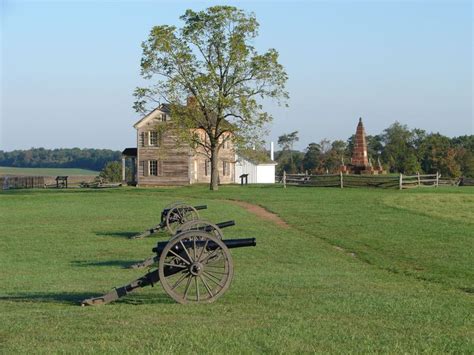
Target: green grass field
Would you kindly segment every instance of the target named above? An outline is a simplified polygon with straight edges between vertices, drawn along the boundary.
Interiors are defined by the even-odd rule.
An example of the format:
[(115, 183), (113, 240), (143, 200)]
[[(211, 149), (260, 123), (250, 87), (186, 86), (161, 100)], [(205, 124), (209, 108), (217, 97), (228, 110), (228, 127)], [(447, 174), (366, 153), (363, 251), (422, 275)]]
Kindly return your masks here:
[[(213, 193), (203, 186), (181, 188), (82, 190), (19, 190), (0, 193), (0, 353), (100, 352), (223, 353), (299, 353), (303, 352), (368, 353), (474, 353), (473, 288), (474, 188), (415, 189), (408, 191), (367, 189), (283, 188), (279, 186), (226, 186)], [(224, 230), (226, 237), (257, 237), (257, 247), (231, 250), (235, 267), (234, 281), (229, 291), (215, 303), (208, 305), (182, 305), (174, 303), (159, 285), (141, 290), (115, 303), (98, 307), (78, 307), (79, 300), (102, 293), (142, 275), (144, 271), (122, 268), (152, 254), (151, 249), (158, 239), (128, 240), (129, 236), (158, 223), (161, 208), (174, 200), (184, 200), (194, 204), (207, 204), (209, 208), (201, 212), (202, 217), (215, 222), (234, 219), (238, 225)], [(278, 227), (231, 203), (230, 198), (260, 205), (277, 214), (291, 226), (287, 229)]]
[(66, 175), (70, 176), (75, 175), (92, 175), (94, 176), (99, 174), (99, 172), (90, 170), (70, 168), (26, 168), (4, 167), (0, 167), (0, 176), (5, 175), (18, 175), (41, 176), (51, 176)]

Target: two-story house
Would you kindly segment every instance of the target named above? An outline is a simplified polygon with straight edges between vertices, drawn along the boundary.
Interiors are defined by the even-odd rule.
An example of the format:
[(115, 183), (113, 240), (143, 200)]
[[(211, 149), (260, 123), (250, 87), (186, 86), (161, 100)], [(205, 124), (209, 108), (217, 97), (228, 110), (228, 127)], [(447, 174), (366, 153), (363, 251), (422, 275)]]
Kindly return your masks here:
[[(127, 148), (122, 153), (122, 178), (125, 183), (132, 183), (139, 186), (180, 185), (199, 183), (209, 183), (211, 174), (209, 159), (201, 148), (193, 149), (185, 143), (179, 143), (172, 130), (160, 129), (161, 125), (172, 124), (168, 105), (163, 104), (135, 123), (137, 148)], [(235, 150), (231, 140), (225, 142), (219, 153), (218, 167), (219, 171), (219, 183), (224, 184), (235, 182)], [(132, 158), (133, 181), (126, 181), (125, 170), (125, 158)], [(204, 131), (197, 129), (195, 133), (204, 135)]]

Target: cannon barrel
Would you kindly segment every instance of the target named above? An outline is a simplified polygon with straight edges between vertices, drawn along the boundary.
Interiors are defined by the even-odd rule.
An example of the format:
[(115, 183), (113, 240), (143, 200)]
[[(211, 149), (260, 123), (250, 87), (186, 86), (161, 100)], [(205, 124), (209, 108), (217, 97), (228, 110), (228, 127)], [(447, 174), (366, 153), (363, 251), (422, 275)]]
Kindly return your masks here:
[(223, 240), (224, 244), (230, 249), (235, 248), (248, 247), (252, 246), (256, 246), (256, 238), (244, 238), (240, 239), (231, 239)]
[[(256, 238), (244, 238), (240, 239), (231, 239), (223, 240), (223, 242), (229, 249), (245, 247), (256, 246)], [(169, 242), (158, 242), (156, 247), (151, 250), (160, 256), (162, 252), (168, 243)], [(207, 243), (207, 248), (210, 250), (214, 250), (219, 246), (215, 243), (211, 241)], [(187, 248), (194, 247), (194, 243), (190, 241), (187, 241), (182, 244)], [(196, 247), (203, 247), (206, 242), (202, 241), (196, 241)], [(181, 245), (177, 245), (175, 251), (179, 253), (182, 249)]]
[[(196, 210), (202, 210), (207, 209), (207, 205), (199, 205), (198, 206), (194, 206), (192, 207)], [(162, 210), (162, 216), (166, 216), (173, 208), (167, 208)], [(188, 207), (180, 207), (183, 209), (188, 211), (191, 209)]]
[[(235, 225), (235, 221), (233, 220), (228, 220), (230, 221), (221, 222), (216, 224), (217, 227), (221, 229), (223, 228), (230, 227)], [(208, 232), (212, 232), (214, 228), (210, 225), (206, 225), (208, 226), (203, 226), (195, 228), (196, 227), (190, 228), (193, 230), (198, 230)], [(182, 230), (181, 229), (177, 231), (176, 234), (182, 233), (184, 231)], [(199, 222), (199, 220), (195, 220), (198, 222)]]
[(217, 226), (218, 227), (222, 229), (223, 228), (230, 227), (235, 225), (235, 221), (233, 220), (228, 220), (230, 221), (222, 222), (216, 224)]

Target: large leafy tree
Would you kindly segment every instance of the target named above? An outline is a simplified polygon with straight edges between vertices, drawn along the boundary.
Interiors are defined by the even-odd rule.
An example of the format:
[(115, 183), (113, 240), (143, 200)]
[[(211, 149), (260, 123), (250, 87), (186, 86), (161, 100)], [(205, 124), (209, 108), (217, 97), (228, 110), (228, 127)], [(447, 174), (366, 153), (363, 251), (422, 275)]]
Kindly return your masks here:
[[(135, 89), (136, 100), (134, 107), (138, 112), (147, 112), (159, 103), (165, 102), (170, 104), (173, 123), (172, 127), (179, 132), (179, 137), (187, 141), (194, 147), (201, 147), (200, 151), (207, 155), (211, 162), (211, 190), (218, 190), (218, 156), (221, 148), (229, 138), (242, 145), (259, 139), (261, 131), (272, 118), (262, 107), (262, 100), (266, 98), (274, 99), (279, 103), (284, 103), (288, 96), (285, 87), (287, 75), (283, 67), (278, 61), (278, 52), (272, 48), (260, 55), (252, 44), (257, 36), (259, 25), (254, 14), (249, 14), (232, 6), (215, 6), (202, 11), (187, 10), (181, 18), (184, 22), (183, 27), (179, 29), (174, 26), (163, 25), (153, 27), (148, 38), (143, 44), (143, 55), (141, 63), (141, 73), (144, 78), (153, 81), (153, 85)], [(204, 134), (197, 134), (195, 128), (200, 128)]]

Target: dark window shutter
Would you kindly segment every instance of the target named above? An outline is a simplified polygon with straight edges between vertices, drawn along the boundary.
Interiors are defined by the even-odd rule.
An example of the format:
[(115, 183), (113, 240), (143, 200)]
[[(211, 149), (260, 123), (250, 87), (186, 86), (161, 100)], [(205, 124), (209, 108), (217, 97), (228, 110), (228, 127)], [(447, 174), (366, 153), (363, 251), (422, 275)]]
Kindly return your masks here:
[(157, 165), (157, 174), (158, 176), (162, 176), (163, 174), (163, 165), (161, 160), (158, 160)]
[(149, 132), (144, 132), (144, 147), (149, 146)]
[(149, 174), (149, 161), (143, 161), (143, 174), (144, 176), (148, 176)]

